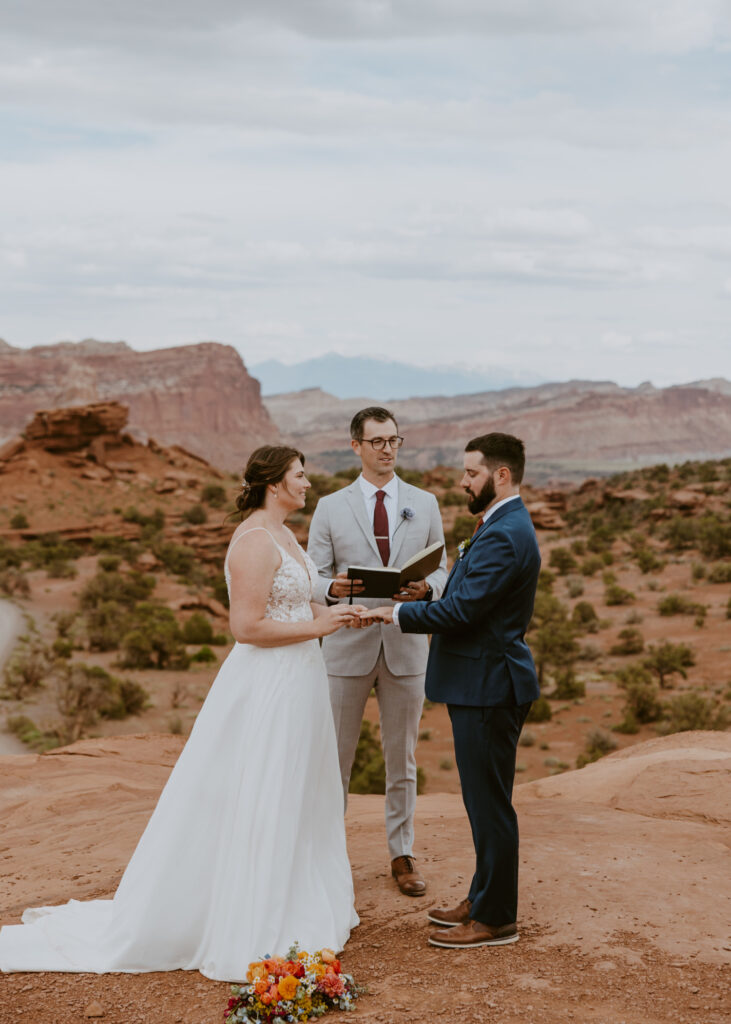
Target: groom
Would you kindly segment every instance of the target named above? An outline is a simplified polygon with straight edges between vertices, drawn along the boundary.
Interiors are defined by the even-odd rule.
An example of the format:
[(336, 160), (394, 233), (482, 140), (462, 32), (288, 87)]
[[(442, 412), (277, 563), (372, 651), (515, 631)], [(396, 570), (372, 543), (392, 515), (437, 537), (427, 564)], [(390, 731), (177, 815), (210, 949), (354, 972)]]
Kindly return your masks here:
[[(423, 896), (427, 885), (416, 865), (412, 853), (417, 777), (415, 751), (424, 696), (424, 674), (428, 653), (427, 636), (406, 636), (380, 627), (368, 630), (342, 630), (323, 639), (323, 653), (328, 673), (345, 802), (365, 706), (373, 687), (378, 700), (386, 773), (386, 827), (392, 875), (403, 895)], [(362, 466), (362, 472), (350, 486), (320, 499), (310, 525), (308, 551), (322, 577), (312, 594), (316, 602), (350, 600), (352, 582), (347, 579), (347, 566), (400, 565), (424, 548), (445, 539), (437, 500), (432, 494), (408, 484), (395, 475), (394, 468), (402, 440), (393, 414), (380, 406), (361, 409), (351, 421), (351, 445)], [(401, 601), (427, 600), (440, 596), (446, 580), (446, 553), (439, 568), (426, 579), (412, 582), (395, 596)], [(380, 602), (361, 598), (358, 602), (373, 605)], [(352, 593), (358, 595), (363, 587), (352, 586)]]
[(476, 869), (468, 894), (456, 907), (430, 911), (429, 920), (442, 927), (429, 935), (430, 944), (458, 949), (517, 942), (518, 824), (512, 801), (517, 742), (532, 702), (540, 695), (534, 663), (524, 638), (532, 613), (541, 560), (534, 528), (518, 492), (525, 465), (524, 445), (517, 437), (494, 432), (472, 439), (465, 448), (463, 486), (469, 499), (469, 512), (482, 514), (474, 535), (462, 548), (440, 600), (383, 607), (364, 613), (364, 621), (395, 622), (403, 633), (433, 633), (426, 675), (426, 695), (431, 701), (446, 702), (452, 724), (457, 765), (476, 852)]

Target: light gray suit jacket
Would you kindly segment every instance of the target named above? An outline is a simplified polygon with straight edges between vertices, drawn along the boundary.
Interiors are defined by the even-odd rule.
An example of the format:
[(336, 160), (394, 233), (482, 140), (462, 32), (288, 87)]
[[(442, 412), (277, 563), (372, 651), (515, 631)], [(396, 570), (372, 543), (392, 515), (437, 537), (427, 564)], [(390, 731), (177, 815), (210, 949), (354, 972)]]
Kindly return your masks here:
[[(308, 552), (317, 567), (320, 579), (313, 589), (313, 600), (325, 604), (328, 581), (351, 565), (380, 567), (382, 563), (374, 537), (373, 524), (369, 521), (360, 484), (357, 480), (346, 488), (320, 499), (313, 516), (309, 533)], [(404, 634), (392, 625), (374, 625), (361, 630), (343, 628), (323, 639), (323, 653), (329, 675), (362, 676), (373, 670), (382, 644), (388, 669), (395, 675), (417, 675), (425, 672), (428, 650), (427, 636), (418, 634)], [(437, 500), (433, 494), (405, 483), (398, 478), (397, 522), (391, 544), (389, 565), (400, 565), (432, 543), (444, 542), (443, 526)], [(427, 578), (436, 600), (440, 597), (447, 579), (446, 548), (439, 568)], [(362, 599), (356, 596), (353, 601), (374, 607), (394, 603), (386, 599)], [(415, 513), (411, 519), (403, 519), (399, 512), (408, 507)]]

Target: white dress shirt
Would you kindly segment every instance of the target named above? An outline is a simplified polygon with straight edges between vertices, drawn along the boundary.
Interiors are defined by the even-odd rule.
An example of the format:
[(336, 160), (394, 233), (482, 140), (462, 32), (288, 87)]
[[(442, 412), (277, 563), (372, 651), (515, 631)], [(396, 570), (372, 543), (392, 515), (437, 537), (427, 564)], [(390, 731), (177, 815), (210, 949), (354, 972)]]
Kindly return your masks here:
[(397, 517), (398, 491), (398, 479), (395, 475), (385, 484), (381, 486), (374, 485), (365, 479), (362, 474), (357, 479), (364, 499), (368, 521), (372, 526), (377, 499), (375, 494), (380, 490), (385, 491), (384, 504), (388, 516), (389, 537), (389, 544), (393, 537), (396, 525)]
[[(488, 508), (483, 516), (482, 521), (483, 524), (487, 522), (490, 517), (495, 511), (509, 502), (520, 497), (520, 494), (516, 494), (508, 497), (497, 502)], [(394, 604), (393, 611), (393, 624), (399, 627), (398, 612), (403, 602), (398, 602)]]

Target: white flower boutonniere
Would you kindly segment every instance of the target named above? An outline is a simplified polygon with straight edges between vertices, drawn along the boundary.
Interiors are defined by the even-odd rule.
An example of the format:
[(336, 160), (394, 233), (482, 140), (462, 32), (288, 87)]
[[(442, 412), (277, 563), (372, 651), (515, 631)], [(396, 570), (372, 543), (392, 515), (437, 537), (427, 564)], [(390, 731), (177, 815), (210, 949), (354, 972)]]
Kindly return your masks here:
[(472, 542), (472, 537), (462, 541), (458, 546), (458, 554), (459, 560), (463, 558), (468, 550)]

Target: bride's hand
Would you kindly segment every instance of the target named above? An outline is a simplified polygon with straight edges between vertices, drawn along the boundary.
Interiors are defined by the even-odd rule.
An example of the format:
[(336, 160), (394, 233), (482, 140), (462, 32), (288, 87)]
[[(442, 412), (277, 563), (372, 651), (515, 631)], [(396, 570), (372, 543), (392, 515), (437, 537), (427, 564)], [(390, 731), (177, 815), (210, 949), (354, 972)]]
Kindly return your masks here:
[(385, 624), (389, 624), (393, 622), (393, 610), (392, 606), (382, 606), (375, 608), (364, 608), (361, 613), (361, 625), (364, 626), (372, 625), (376, 622), (381, 622)]
[(338, 604), (329, 607), (320, 612), (317, 617), (318, 635), (323, 636), (330, 635), (344, 626), (360, 623), (360, 613), (366, 611), (364, 606)]

